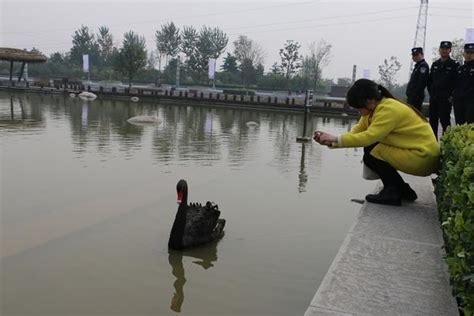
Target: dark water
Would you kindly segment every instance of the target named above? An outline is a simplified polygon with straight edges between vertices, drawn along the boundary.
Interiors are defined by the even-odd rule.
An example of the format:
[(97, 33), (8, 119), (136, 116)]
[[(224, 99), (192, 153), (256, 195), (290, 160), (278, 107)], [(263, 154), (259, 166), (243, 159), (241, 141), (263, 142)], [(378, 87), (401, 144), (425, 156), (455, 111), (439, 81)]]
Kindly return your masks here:
[[(1, 315), (166, 315), (179, 313), (186, 315), (303, 315), (361, 205), (351, 203), (350, 198), (360, 198), (375, 185), (361, 179), (361, 151), (354, 149), (329, 150), (314, 143), (301, 144), (294, 141), (302, 133), (302, 114), (250, 110), (99, 100), (88, 102), (77, 99), (46, 95), (12, 95), (0, 93), (1, 186)], [(216, 201), (227, 221), (225, 237), (218, 243), (186, 252), (168, 252), (167, 239), (177, 209), (175, 185), (180, 178), (188, 180), (190, 201)], [(346, 117), (330, 118), (311, 116), (308, 130), (323, 129), (337, 133), (347, 130), (354, 121)], [(163, 120), (161, 124), (142, 127), (127, 123), (127, 119), (136, 115), (157, 115)], [(258, 122), (258, 127), (246, 126), (248, 121)]]

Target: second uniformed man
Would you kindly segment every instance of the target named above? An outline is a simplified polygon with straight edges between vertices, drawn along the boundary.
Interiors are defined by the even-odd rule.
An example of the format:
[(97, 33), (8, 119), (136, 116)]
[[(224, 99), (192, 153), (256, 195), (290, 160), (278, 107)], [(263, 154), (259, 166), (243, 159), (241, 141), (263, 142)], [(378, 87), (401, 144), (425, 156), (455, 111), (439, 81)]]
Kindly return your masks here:
[(412, 60), (416, 63), (415, 65), (408, 84), (406, 92), (407, 98), (407, 103), (408, 103), (416, 108), (421, 111), (422, 104), (424, 99), (424, 91), (427, 86), (429, 78), (429, 67), (424, 59), (423, 50), (421, 47), (416, 47), (412, 49)]
[(439, 49), (440, 58), (433, 63), (430, 70), (428, 89), (430, 95), (429, 116), (430, 124), (437, 139), (438, 132), (438, 121), (440, 121), (444, 133), (450, 124), (450, 118), (452, 105), (451, 103), (452, 95), (455, 85), (456, 76), (459, 65), (456, 61), (450, 58), (452, 43), (448, 41), (441, 41)]
[(453, 93), (454, 101), (454, 111), (456, 124), (474, 123), (474, 43), (465, 43), (463, 56), (465, 61), (463, 65), (458, 68), (457, 80), (455, 89)]

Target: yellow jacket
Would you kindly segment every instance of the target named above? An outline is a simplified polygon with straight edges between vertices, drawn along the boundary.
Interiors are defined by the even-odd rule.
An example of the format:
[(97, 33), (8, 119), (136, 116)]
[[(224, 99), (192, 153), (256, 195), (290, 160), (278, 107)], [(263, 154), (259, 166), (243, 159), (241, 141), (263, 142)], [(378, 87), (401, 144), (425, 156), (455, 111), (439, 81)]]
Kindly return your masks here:
[(394, 99), (388, 98), (383, 98), (371, 115), (362, 116), (357, 124), (349, 132), (339, 136), (337, 147), (365, 147), (378, 142), (371, 152), (372, 156), (387, 162), (396, 169), (409, 174), (420, 176), (426, 176), (436, 172), (439, 163), (440, 149), (433, 132), (428, 122), (422, 118), (410, 107)]

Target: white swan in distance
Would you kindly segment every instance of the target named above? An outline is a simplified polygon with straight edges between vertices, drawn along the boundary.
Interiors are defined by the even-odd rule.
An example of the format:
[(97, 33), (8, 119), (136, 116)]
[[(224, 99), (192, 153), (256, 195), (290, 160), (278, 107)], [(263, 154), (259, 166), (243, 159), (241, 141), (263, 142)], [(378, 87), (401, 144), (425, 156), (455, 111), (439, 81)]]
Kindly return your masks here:
[(259, 125), (257, 122), (253, 121), (250, 121), (246, 122), (246, 125), (249, 127), (258, 127)]
[(139, 98), (135, 96), (131, 97), (130, 100), (134, 102), (138, 102), (139, 100)]
[(162, 122), (162, 121), (159, 117), (155, 115), (155, 116), (142, 115), (140, 116), (136, 116), (131, 118), (126, 121), (130, 123), (130, 124), (139, 125), (158, 124)]
[(91, 92), (83, 91), (84, 92), (80, 92), (78, 95), (81, 99), (88, 100), (93, 100), (97, 98), (97, 95)]
[(76, 94), (72, 93), (70, 93), (69, 96), (73, 98), (76, 97)]

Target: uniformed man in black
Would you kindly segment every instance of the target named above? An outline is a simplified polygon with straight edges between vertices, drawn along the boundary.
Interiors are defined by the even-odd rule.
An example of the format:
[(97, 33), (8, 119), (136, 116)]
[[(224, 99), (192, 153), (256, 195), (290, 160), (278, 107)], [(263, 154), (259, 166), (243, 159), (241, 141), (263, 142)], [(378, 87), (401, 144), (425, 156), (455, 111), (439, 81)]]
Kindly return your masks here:
[(450, 124), (450, 118), (452, 105), (451, 102), (453, 90), (454, 90), (456, 77), (459, 65), (456, 61), (450, 58), (452, 43), (448, 41), (441, 41), (439, 49), (440, 58), (433, 63), (430, 70), (428, 89), (430, 95), (429, 114), (429, 118), (431, 126), (436, 137), (438, 134), (438, 121), (440, 121), (444, 133)]
[(427, 86), (429, 78), (429, 67), (424, 59), (423, 50), (421, 47), (416, 47), (412, 49), (412, 60), (416, 63), (410, 78), (407, 88), (406, 92), (407, 98), (407, 103), (408, 103), (416, 108), (421, 111), (422, 104), (424, 99), (424, 91)]
[(464, 47), (464, 51), (463, 55), (465, 61), (463, 65), (459, 67), (457, 75), (456, 85), (453, 93), (454, 101), (454, 111), (456, 124), (474, 123), (474, 43), (467, 43)]

